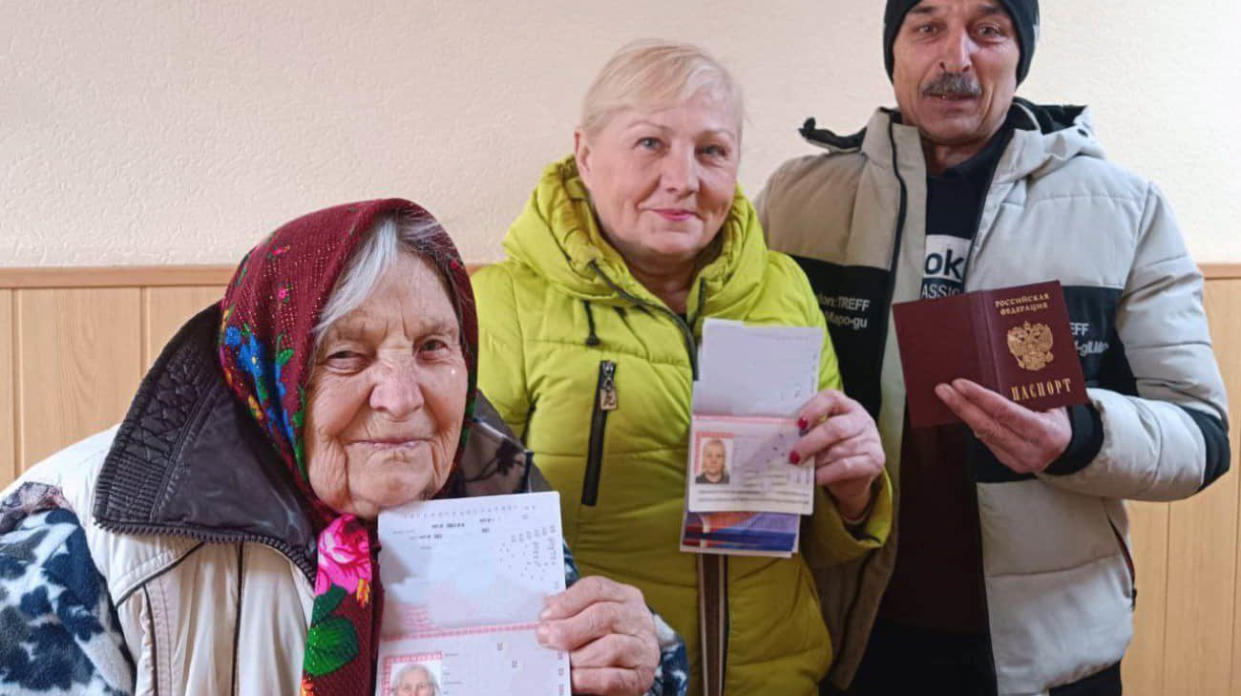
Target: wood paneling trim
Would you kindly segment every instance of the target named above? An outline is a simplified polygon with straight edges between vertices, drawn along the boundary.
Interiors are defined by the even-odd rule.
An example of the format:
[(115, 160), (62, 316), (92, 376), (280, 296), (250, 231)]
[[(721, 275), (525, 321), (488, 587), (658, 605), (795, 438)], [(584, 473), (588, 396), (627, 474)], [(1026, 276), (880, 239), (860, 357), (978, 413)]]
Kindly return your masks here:
[[(175, 265), (171, 266), (67, 267), (23, 268), (0, 268), (0, 289), (94, 288), (133, 287), (181, 287), (226, 286), (231, 280), (236, 266), (208, 265)], [(488, 264), (467, 264), (467, 269), (470, 274)]]
[(1201, 269), (1205, 277), (1209, 280), (1241, 279), (1241, 263), (1210, 263), (1201, 265)]
[(232, 266), (185, 266), (84, 267), (12, 268), (0, 268), (0, 288), (26, 289), (41, 288), (80, 288), (147, 287), (225, 285), (230, 281), (236, 267)]
[(15, 383), (16, 373), (14, 353), (14, 345), (15, 341), (13, 307), (13, 293), (8, 290), (0, 290), (0, 488), (17, 475), (16, 407), (14, 401), (16, 397)]
[[(163, 287), (209, 286), (226, 285), (231, 279), (236, 267), (229, 265), (177, 265), (169, 266), (0, 268), (0, 289), (47, 288)], [(1211, 263), (1200, 266), (1204, 275), (1208, 280), (1241, 279), (1241, 263)], [(488, 264), (473, 263), (466, 266), (470, 274)]]

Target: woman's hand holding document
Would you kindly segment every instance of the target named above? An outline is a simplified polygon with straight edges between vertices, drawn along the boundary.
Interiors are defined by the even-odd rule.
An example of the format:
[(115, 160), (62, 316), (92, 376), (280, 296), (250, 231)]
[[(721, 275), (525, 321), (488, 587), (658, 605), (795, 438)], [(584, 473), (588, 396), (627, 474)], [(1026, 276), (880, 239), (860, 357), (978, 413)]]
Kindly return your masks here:
[(872, 499), (872, 484), (882, 471), (885, 461), (881, 439), (873, 421), (860, 403), (835, 390), (823, 390), (812, 399), (801, 412), (797, 422), (805, 434), (794, 448), (791, 458), (803, 462), (813, 461), (815, 483), (828, 489), (845, 519), (855, 521), (864, 515)]
[(555, 492), (419, 502), (381, 512), (378, 519), (385, 601), (378, 659), (377, 696), (397, 693), (404, 681), (423, 679), (436, 685), (436, 693), (529, 695), (533, 696), (570, 694), (570, 665), (567, 653), (546, 648), (539, 639), (538, 625), (547, 600), (565, 589), (565, 569), (558, 498)]
[(574, 692), (595, 694), (638, 693), (645, 691), (654, 679), (654, 666), (660, 662), (660, 648), (655, 636), (654, 620), (641, 592), (632, 586), (620, 584), (602, 576), (590, 576), (575, 583), (564, 592), (549, 599), (540, 617), (544, 622), (537, 631), (540, 644), (572, 654), (572, 684)]
[(836, 390), (817, 391), (823, 337), (821, 329), (812, 327), (759, 326), (709, 319), (704, 323), (699, 379), (695, 384), (689, 449), (687, 511), (681, 546), (684, 551), (742, 554), (787, 555), (797, 551), (798, 515), (812, 514), (815, 483), (828, 487), (846, 519), (863, 515), (870, 500), (871, 482), (880, 474), (884, 460), (878, 434), (869, 416), (858, 403)]

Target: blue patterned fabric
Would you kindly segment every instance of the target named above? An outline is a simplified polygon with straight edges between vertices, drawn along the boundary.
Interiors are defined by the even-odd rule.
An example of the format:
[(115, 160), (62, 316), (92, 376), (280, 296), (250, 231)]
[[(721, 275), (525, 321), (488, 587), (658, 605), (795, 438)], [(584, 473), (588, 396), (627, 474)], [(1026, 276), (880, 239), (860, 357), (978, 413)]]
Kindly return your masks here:
[(51, 509), (18, 518), (10, 513), (6, 530), (0, 532), (0, 693), (7, 695), (32, 694), (94, 694), (110, 696), (132, 693), (134, 668), (128, 654), (106, 590), (91, 559), (84, 532), (74, 514), (64, 509)]
[[(689, 666), (684, 642), (659, 616), (655, 614), (657, 633), (661, 654), (660, 664), (655, 671), (654, 683), (645, 696), (687, 696), (689, 688)], [(573, 585), (581, 577), (568, 546), (564, 544), (563, 548), (566, 582), (566, 587)]]

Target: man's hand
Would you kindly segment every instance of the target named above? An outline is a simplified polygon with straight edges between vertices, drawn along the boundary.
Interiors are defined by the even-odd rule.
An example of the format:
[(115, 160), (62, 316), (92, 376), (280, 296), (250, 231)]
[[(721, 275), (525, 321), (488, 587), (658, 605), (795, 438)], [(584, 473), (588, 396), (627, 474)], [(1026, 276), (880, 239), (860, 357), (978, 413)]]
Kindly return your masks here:
[(935, 389), (936, 395), (960, 418), (972, 429), (975, 435), (996, 457), (999, 461), (1017, 473), (1025, 474), (1042, 472), (1064, 453), (1071, 440), (1072, 428), (1066, 407), (1039, 412), (1025, 408), (969, 380), (957, 379), (950, 384), (940, 384)]
[(598, 576), (584, 577), (562, 593), (548, 599), (537, 633), (539, 642), (547, 647), (570, 653), (571, 682), (574, 693), (587, 693), (602, 696), (636, 696), (646, 693), (653, 683), (655, 670), (661, 658), (653, 618), (639, 589)]
[(827, 488), (836, 502), (838, 509), (846, 519), (858, 519), (866, 512), (872, 493), (872, 483), (883, 471), (885, 457), (878, 431), (874, 421), (860, 404), (839, 391), (828, 389), (817, 393), (802, 410), (798, 421), (803, 434), (790, 455), (790, 461), (796, 463), (814, 461), (816, 483)]

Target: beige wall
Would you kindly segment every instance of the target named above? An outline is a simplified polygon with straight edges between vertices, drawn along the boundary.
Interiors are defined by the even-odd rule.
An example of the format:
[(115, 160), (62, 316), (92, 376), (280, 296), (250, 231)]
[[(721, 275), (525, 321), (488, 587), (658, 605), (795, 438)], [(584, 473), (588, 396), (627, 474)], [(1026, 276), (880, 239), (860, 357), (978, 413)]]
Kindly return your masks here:
[[(793, 131), (806, 115), (818, 115), (820, 123), (851, 132), (891, 95), (880, 63), (880, 0), (632, 0), (609, 3), (561, 0), (510, 2), (404, 0), (291, 2), (275, 0), (136, 0), (124, 2), (10, 0), (0, 3), (0, 266), (231, 263), (272, 226), (315, 207), (366, 197), (398, 194), (423, 202), (445, 221), (472, 262), (497, 259), (501, 234), (521, 207), (543, 164), (568, 150), (580, 93), (608, 54), (629, 39), (653, 35), (699, 41), (732, 66), (748, 92), (749, 115), (742, 182), (752, 194), (779, 160), (808, 151)], [(1240, 261), (1241, 143), (1227, 125), (1241, 109), (1235, 72), (1241, 61), (1241, 3), (1229, 0), (1154, 1), (1044, 0), (1043, 40), (1024, 94), (1037, 100), (1088, 102), (1095, 107), (1101, 137), (1114, 158), (1160, 182), (1179, 211), (1191, 249), (1200, 261)]]

